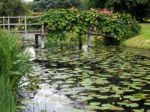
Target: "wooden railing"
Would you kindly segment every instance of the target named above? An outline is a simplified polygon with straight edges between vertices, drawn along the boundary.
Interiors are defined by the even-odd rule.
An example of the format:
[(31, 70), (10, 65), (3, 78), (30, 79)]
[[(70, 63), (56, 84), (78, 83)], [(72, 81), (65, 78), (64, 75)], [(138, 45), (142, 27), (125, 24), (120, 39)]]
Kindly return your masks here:
[(39, 23), (34, 22), (41, 17), (37, 16), (6, 16), (8, 17), (5, 16), (1, 17), (0, 18), (0, 28), (4, 29), (10, 32), (25, 34), (22, 36), (27, 37), (29, 36), (26, 34), (32, 34), (30, 33), (34, 34), (35, 38), (35, 47), (38, 48), (39, 46), (39, 44), (38, 39), (41, 38), (41, 48), (44, 48), (44, 42), (45, 34), (44, 25), (41, 21), (41, 23), (37, 22)]
[[(6, 16), (8, 17), (2, 16), (4, 17), (0, 17), (0, 27), (3, 29), (7, 30), (11, 32), (20, 33), (26, 33), (24, 34), (31, 33), (44, 35), (44, 25), (41, 21), (41, 23), (37, 23), (33, 22), (35, 18), (35, 22), (39, 17), (40, 16)], [(31, 22), (29, 22), (29, 19), (33, 19), (33, 21)], [(23, 29), (20, 28), (22, 27)], [(33, 28), (30, 28), (31, 27)]]

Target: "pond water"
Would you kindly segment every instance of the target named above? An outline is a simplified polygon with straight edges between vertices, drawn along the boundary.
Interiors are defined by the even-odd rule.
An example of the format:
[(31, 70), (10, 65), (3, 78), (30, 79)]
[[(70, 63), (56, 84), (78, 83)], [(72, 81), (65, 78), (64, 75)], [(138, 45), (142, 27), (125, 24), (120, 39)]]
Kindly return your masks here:
[[(33, 72), (26, 77), (24, 77), (21, 79), (27, 83), (23, 83), (21, 87), (22, 89), (19, 95), (20, 99), (18, 102), (21, 106), (18, 106), (18, 112), (132, 112), (130, 111), (139, 112), (150, 112), (150, 52), (134, 52), (136, 50), (132, 49), (115, 47), (106, 47), (100, 46), (92, 49), (88, 51), (83, 51), (75, 49), (62, 49), (55, 47), (50, 48), (45, 50), (39, 50), (36, 57), (39, 59), (32, 63), (33, 67)], [(141, 56), (145, 53), (146, 53), (146, 56)]]

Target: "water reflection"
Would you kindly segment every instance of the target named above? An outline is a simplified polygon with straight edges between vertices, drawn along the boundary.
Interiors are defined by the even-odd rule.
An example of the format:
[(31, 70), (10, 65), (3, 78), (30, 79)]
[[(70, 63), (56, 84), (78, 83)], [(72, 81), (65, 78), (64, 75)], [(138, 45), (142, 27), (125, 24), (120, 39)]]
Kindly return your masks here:
[(28, 56), (29, 56), (29, 61), (32, 61), (36, 59), (36, 54), (35, 50), (33, 46), (29, 46), (31, 47), (27, 47), (24, 51), (24, 54)]
[(72, 102), (67, 97), (60, 93), (56, 93), (56, 90), (52, 88), (48, 87), (50, 86), (46, 84), (42, 84), (41, 86), (40, 84), (40, 88), (37, 92), (32, 100), (32, 103), (28, 105), (28, 108), (31, 109), (26, 111), (29, 112), (39, 112), (43, 111), (52, 112), (70, 112), (72, 111), (69, 111), (73, 109), (71, 105)]

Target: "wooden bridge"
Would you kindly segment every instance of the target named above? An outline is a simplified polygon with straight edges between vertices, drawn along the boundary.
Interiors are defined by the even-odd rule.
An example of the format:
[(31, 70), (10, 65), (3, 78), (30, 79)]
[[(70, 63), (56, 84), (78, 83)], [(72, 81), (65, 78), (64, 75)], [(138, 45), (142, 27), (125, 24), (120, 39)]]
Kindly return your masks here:
[(37, 16), (6, 16), (8, 17), (2, 16), (4, 17), (0, 17), (0, 28), (4, 29), (10, 32), (16, 33), (20, 33), (21, 34), (26, 38), (28, 38), (28, 34), (33, 34), (35, 37), (35, 47), (38, 48), (39, 44), (38, 46), (39, 41), (38, 43), (39, 38), (41, 38), (41, 47), (44, 48), (44, 44), (45, 30), (44, 25), (41, 21), (41, 23), (37, 22), (37, 23), (33, 21), (36, 21), (41, 17)]
[[(10, 32), (16, 33), (20, 33), (21, 34), (26, 38), (28, 38), (28, 34), (33, 34), (35, 38), (35, 47), (38, 48), (39, 44), (39, 37), (41, 40), (41, 48), (42, 48), (46, 47), (44, 45), (45, 34), (47, 34), (44, 27), (44, 23), (39, 23), (38, 19), (40, 19), (40, 16), (6, 16), (8, 17), (2, 16), (4, 17), (0, 17), (0, 28), (4, 29)], [(91, 35), (96, 35), (98, 36), (111, 37), (105, 34), (99, 34), (94, 31), (93, 33), (92, 28), (89, 28), (89, 31), (87, 33), (87, 46), (90, 47), (91, 47)], [(79, 43), (82, 48), (82, 42), (80, 38)], [(37, 24), (36, 22), (37, 20)]]

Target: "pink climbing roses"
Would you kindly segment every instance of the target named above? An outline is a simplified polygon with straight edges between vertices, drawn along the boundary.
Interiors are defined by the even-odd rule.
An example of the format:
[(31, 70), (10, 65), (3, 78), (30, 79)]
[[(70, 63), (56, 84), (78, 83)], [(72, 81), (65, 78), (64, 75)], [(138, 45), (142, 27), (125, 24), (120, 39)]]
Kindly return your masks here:
[(106, 15), (112, 16), (113, 15), (113, 11), (109, 10), (105, 8), (103, 9), (102, 10), (101, 8), (100, 13), (108, 14)]

